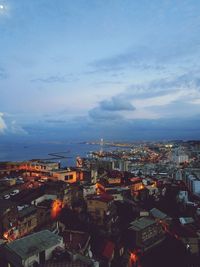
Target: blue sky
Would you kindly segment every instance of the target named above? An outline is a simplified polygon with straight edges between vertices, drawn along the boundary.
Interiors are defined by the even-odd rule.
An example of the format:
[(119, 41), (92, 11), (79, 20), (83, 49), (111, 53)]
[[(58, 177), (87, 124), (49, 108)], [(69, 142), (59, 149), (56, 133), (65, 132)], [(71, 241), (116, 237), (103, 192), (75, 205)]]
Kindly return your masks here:
[(58, 0), (0, 0), (0, 138), (47, 138), (51, 139), (80, 138), (139, 139), (183, 138), (188, 139), (199, 138), (200, 134), (200, 60), (200, 5), (199, 1), (185, 0), (147, 0), (136, 1), (130, 0)]

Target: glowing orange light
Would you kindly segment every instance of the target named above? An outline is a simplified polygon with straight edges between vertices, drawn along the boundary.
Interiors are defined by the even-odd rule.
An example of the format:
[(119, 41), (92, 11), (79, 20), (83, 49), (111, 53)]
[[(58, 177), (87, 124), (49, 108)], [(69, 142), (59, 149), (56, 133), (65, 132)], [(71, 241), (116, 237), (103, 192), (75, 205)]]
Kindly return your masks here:
[(57, 199), (53, 201), (52, 206), (51, 213), (51, 217), (52, 219), (56, 219), (59, 215), (62, 209), (63, 205), (62, 206), (62, 201), (58, 199)]
[(8, 239), (8, 232), (5, 232), (3, 235), (4, 238), (7, 239)]
[(136, 266), (141, 267), (139, 259), (139, 255), (137, 254), (140, 252), (135, 250), (130, 253), (129, 263), (129, 267), (131, 267)]
[(105, 187), (99, 183), (96, 183), (95, 188), (96, 186), (96, 191), (97, 195), (104, 193), (105, 193)]
[(137, 256), (135, 252), (132, 252), (130, 255), (130, 259), (132, 263), (136, 263), (137, 261)]

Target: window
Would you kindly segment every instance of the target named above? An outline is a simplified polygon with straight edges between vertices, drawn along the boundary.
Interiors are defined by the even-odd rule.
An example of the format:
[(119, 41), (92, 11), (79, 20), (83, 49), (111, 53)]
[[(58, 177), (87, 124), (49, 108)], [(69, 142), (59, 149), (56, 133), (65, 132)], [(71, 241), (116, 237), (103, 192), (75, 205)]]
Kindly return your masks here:
[(73, 175), (66, 175), (65, 178), (65, 180), (69, 180), (73, 179)]

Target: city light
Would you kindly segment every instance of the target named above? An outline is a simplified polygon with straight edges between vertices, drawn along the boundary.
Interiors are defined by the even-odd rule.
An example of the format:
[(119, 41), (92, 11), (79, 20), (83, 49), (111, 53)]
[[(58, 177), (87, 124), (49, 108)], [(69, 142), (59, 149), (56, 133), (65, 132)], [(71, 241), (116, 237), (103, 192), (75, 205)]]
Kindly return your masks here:
[(7, 239), (8, 239), (8, 232), (5, 232), (3, 235), (4, 238)]
[(59, 215), (62, 209), (62, 205), (63, 206), (61, 201), (58, 199), (57, 199), (53, 201), (52, 205), (51, 214), (51, 218), (54, 219), (58, 218)]
[(130, 262), (129, 266), (131, 267), (136, 266), (140, 267), (138, 254), (136, 253), (138, 252), (134, 251), (130, 253), (129, 264)]

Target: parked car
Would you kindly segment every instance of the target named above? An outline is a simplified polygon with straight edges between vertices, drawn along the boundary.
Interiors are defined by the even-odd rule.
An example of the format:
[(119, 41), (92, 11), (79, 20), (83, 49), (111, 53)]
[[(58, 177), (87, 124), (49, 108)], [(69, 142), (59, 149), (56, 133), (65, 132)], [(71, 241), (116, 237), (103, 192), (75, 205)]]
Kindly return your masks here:
[(15, 190), (14, 190), (9, 194), (12, 196), (13, 196), (19, 193), (19, 190), (17, 189)]
[(10, 197), (10, 195), (8, 194), (6, 195), (4, 195), (4, 199), (9, 199)]

